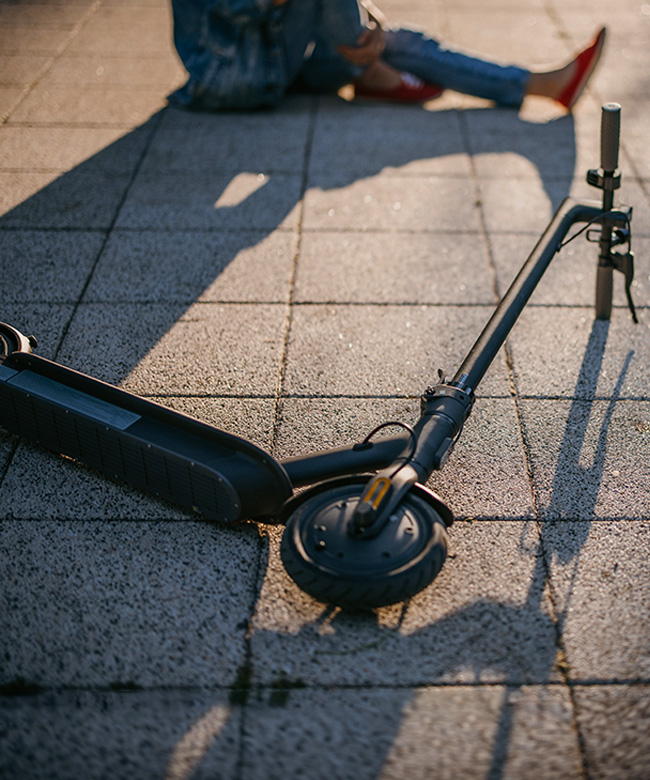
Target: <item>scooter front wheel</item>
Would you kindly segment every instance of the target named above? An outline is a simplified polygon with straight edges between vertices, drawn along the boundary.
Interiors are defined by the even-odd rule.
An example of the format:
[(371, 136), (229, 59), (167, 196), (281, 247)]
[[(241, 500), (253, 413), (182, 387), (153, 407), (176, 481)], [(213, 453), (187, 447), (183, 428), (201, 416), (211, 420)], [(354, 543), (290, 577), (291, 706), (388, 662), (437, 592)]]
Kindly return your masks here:
[(418, 484), (409, 490), (379, 533), (368, 538), (349, 533), (350, 522), (368, 479), (356, 477), (325, 483), (304, 493), (288, 505), (286, 525), (281, 544), (281, 557), (288, 574), (300, 588), (319, 601), (351, 609), (366, 610), (400, 602), (417, 593), (431, 583), (442, 567), (447, 555), (447, 527), (451, 522), (451, 513), (433, 493)]

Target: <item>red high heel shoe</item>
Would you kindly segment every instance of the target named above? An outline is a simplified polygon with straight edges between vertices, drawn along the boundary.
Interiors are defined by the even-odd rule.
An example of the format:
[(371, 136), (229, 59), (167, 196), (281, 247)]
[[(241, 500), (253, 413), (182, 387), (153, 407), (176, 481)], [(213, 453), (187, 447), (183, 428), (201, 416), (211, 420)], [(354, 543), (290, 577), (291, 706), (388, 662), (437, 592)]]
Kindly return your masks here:
[(440, 96), (444, 90), (438, 85), (427, 83), (409, 73), (401, 73), (401, 80), (399, 85), (391, 89), (385, 90), (372, 89), (355, 84), (355, 98), (374, 99), (404, 103), (421, 103)]
[(577, 56), (575, 74), (568, 84), (556, 99), (563, 106), (570, 111), (581, 95), (601, 56), (606, 38), (606, 28), (603, 27), (598, 33), (592, 44)]

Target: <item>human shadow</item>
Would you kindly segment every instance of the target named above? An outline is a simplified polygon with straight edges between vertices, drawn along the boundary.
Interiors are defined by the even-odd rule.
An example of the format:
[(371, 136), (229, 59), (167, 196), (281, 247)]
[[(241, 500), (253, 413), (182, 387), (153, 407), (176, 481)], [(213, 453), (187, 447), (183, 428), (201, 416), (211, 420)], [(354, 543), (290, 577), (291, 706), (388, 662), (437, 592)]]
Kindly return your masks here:
[[(466, 156), (518, 154), (538, 176), (552, 208), (567, 192), (575, 163), (574, 123), (570, 115), (542, 125), (524, 121), (510, 110), (482, 109), (427, 111), (419, 108), (355, 107), (333, 97), (309, 98), (299, 95), (275, 112), (248, 114), (202, 114), (167, 108), (8, 211), (0, 220), (3, 245), (5, 319), (41, 337), (41, 353), (107, 381), (120, 384), (195, 302), (254, 302), (286, 303), (293, 249), (288, 238), (297, 231), (305, 198), (319, 192), (337, 193), (387, 171), (409, 175), (425, 171), (440, 190), (460, 175), (469, 177)], [(223, 275), (236, 261), (235, 282)], [(26, 241), (25, 231), (38, 233), (39, 239)], [(58, 311), (43, 312), (48, 303), (58, 305)], [(280, 242), (266, 252), (265, 240)], [(129, 337), (117, 339), (108, 335), (127, 332)], [(439, 215), (431, 214), (432, 231)]]
[[(323, 115), (299, 103), (299, 110), (249, 116), (183, 114), (169, 109), (60, 178), (6, 214), (0, 221), (0, 230), (18, 258), (20, 232), (30, 230), (47, 239), (60, 231), (88, 242), (89, 250), (70, 265), (63, 244), (59, 255), (46, 246), (42, 253), (22, 259), (22, 274), (2, 275), (10, 281), (3, 288), (18, 321), (13, 324), (38, 334), (43, 307), (54, 304), (62, 310), (55, 324), (55, 337), (44, 343), (51, 357), (74, 359), (81, 353), (83, 370), (112, 382), (122, 382), (197, 300), (241, 300), (241, 292), (205, 294), (212, 284), (240, 255), (277, 231), (294, 232), (297, 224), (295, 211), (309, 190), (336, 191), (389, 169), (401, 170), (422, 160), (441, 160), (453, 155), (514, 153), (526, 158), (536, 171), (552, 207), (567, 193), (575, 163), (574, 124), (569, 116), (543, 126), (524, 122), (512, 112), (479, 109), (432, 112), (410, 109), (400, 112), (371, 109), (354, 117), (355, 108), (333, 103)], [(481, 597), (399, 640), (401, 648), (418, 645), (420, 659), (435, 659), (424, 677), (431, 685), (462, 670), (472, 681), (499, 680), (506, 686), (491, 750), (490, 778), (502, 777), (512, 733), (513, 719), (510, 692), (528, 683), (549, 681), (557, 658), (557, 626), (544, 600), (548, 579), (549, 540), (545, 547), (543, 528), (526, 597), (520, 602)], [(295, 145), (289, 144), (277, 160), (268, 149), (270, 117), (275, 117), (278, 134), (303, 128), (297, 157), (309, 164), (298, 173), (288, 165), (296, 159)], [(392, 746), (411, 693), (398, 687), (395, 710), (382, 725), (382, 742)], [(554, 487), (559, 502), (572, 463), (561, 457)], [(378, 750), (362, 776), (379, 776), (387, 755)], [(342, 613), (329, 625), (334, 633), (354, 631), (354, 621)], [(290, 653), (299, 651), (301, 637), (271, 633)], [(238, 126), (247, 149), (241, 150), (232, 139), (217, 153), (226, 126), (236, 136)], [(255, 143), (265, 153), (249, 164), (232, 162)], [(127, 338), (114, 339), (112, 334), (124, 332), (124, 307), (129, 308), (133, 321)], [(568, 417), (574, 428), (566, 442), (584, 434), (581, 416)], [(381, 132), (367, 133), (370, 119), (386, 119)], [(593, 498), (599, 473), (593, 471), (587, 495)], [(387, 628), (372, 624), (373, 638), (382, 640)], [(278, 303), (276, 292), (256, 299)], [(581, 546), (580, 540), (569, 552), (575, 558)], [(340, 151), (342, 128), (345, 136), (345, 155)], [(549, 134), (556, 138), (549, 155)]]

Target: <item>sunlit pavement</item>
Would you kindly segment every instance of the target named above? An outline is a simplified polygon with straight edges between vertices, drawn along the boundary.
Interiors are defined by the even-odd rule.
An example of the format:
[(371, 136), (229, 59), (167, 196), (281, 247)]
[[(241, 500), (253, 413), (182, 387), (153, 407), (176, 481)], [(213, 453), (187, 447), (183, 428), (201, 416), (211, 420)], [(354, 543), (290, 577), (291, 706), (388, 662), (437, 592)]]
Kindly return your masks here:
[(421, 108), (348, 102), (345, 96), (292, 95), (277, 111), (212, 115), (167, 108), (166, 97), (184, 78), (171, 44), (170, 10), (165, 0), (0, 1), (0, 251), (2, 320), (38, 338), (38, 353), (249, 439), (281, 458), (360, 440), (384, 420), (416, 421), (420, 394), (443, 371), (453, 374), (564, 196), (599, 197), (585, 182), (586, 169), (599, 166), (600, 107), (611, 100), (622, 104), (621, 203), (632, 206), (638, 326), (629, 317), (622, 277), (616, 279), (611, 322), (594, 321), (594, 284), (598, 248), (580, 237), (560, 252), (477, 391), (476, 406), (449, 464), (429, 482), (455, 512), (450, 554), (438, 579), (408, 602), (362, 616), (327, 607), (303, 593), (285, 573), (278, 553), (282, 527), (250, 523), (227, 527), (210, 524), (0, 432), (0, 775), (3, 779), (272, 778), (554, 778), (647, 780), (650, 772), (650, 400), (649, 393), (650, 7), (635, 0), (392, 1), (384, 7), (392, 21), (421, 26), (463, 48), (537, 67), (563, 61), (605, 22), (610, 32), (603, 62), (571, 116), (544, 99), (528, 100), (519, 113), (450, 92)]

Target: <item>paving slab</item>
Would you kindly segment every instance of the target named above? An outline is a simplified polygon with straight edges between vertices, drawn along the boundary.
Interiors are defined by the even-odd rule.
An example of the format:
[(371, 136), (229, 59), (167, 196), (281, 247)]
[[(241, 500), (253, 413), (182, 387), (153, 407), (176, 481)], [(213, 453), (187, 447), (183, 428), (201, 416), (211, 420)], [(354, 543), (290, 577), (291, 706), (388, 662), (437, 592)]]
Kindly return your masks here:
[(79, 23), (86, 13), (85, 6), (73, 3), (62, 5), (56, 4), (46, 5), (42, 8), (28, 3), (24, 4), (3, 3), (0, 7), (0, 24), (6, 29), (17, 28), (19, 29), (32, 26), (43, 29), (66, 30), (72, 30)]
[(279, 173), (270, 175), (255, 172), (251, 175), (233, 175), (228, 173), (172, 171), (140, 172), (130, 189), (117, 221), (117, 226), (123, 228), (139, 228), (212, 229), (216, 228), (273, 230), (281, 228), (291, 230), (297, 227), (299, 216), (298, 204), (301, 197), (302, 181), (300, 175)]
[(240, 398), (177, 396), (166, 395), (159, 398), (154, 397), (152, 400), (231, 434), (247, 439), (263, 449), (270, 452), (274, 445), (276, 418), (276, 403), (274, 398)]
[(82, 168), (84, 172), (97, 170), (108, 173), (132, 173), (141, 155), (151, 128), (146, 125), (127, 133), (123, 128), (53, 127), (42, 126), (26, 127), (7, 124), (0, 127), (0, 148), (3, 158), (3, 168), (13, 170), (38, 170), (66, 172), (87, 161), (87, 165)]
[(338, 170), (332, 173), (316, 173), (311, 175), (304, 201), (303, 229), (387, 231), (398, 230), (420, 232), (479, 230), (479, 220), (473, 186), (469, 178), (435, 178), (424, 176), (403, 176), (383, 171), (370, 178), (356, 179)]
[(610, 396), (647, 399), (648, 351), (648, 323), (633, 324), (627, 309), (619, 308), (615, 310), (611, 321), (593, 320), (593, 309), (532, 307), (524, 311), (508, 340), (513, 360), (513, 371), (519, 392), (530, 397), (590, 398)]
[(563, 178), (575, 170), (577, 149), (575, 119), (570, 115), (556, 113), (544, 117), (545, 122), (538, 118), (527, 118), (525, 111), (518, 113), (511, 110), (485, 107), (480, 109), (469, 109), (461, 113), (469, 147), (472, 152), (472, 161), (479, 178), (529, 178), (543, 181)]
[(453, 687), (437, 689), (406, 689), (323, 691), (292, 691), (285, 706), (254, 705), (248, 714), (244, 738), (245, 754), (242, 778), (268, 777), (355, 778), (429, 778), (433, 770), (439, 778), (483, 778), (492, 771), (505, 778), (518, 778), (532, 773), (539, 777), (568, 778), (579, 776), (580, 758), (575, 736), (571, 728), (571, 707), (563, 691), (551, 688), (492, 688)]
[(26, 54), (25, 55), (8, 54), (10, 55), (0, 55), (0, 82), (4, 85), (21, 84), (32, 81), (40, 74), (47, 62), (47, 58), (43, 56)]
[(304, 233), (301, 241), (294, 295), (294, 302), (379, 303), (468, 304), (474, 303), (493, 304), (494, 298), (491, 289), (492, 275), (483, 242), (479, 236), (462, 233), (419, 234), (399, 232), (387, 234), (370, 234), (359, 231), (310, 231)]
[[(353, 306), (305, 304), (295, 308), (288, 348), (285, 387), (287, 393), (303, 395), (418, 395), (436, 381), (439, 367), (450, 376), (454, 374), (493, 311), (489, 307), (456, 307), (375, 305)], [(492, 365), (481, 386), (483, 394), (509, 395), (509, 386), (504, 364), (498, 357)]]
[(65, 86), (90, 86), (105, 87), (128, 86), (136, 90), (142, 88), (157, 86), (162, 89), (170, 90), (175, 86), (180, 86), (184, 79), (184, 72), (179, 62), (167, 56), (146, 58), (135, 56), (128, 56), (117, 58), (106, 55), (96, 54), (69, 56), (64, 53), (49, 68), (40, 81), (42, 87)]
[(10, 113), (12, 108), (17, 105), (23, 93), (23, 88), (19, 86), (11, 87), (0, 86), (0, 119)]
[(383, 8), (388, 18), (396, 24), (414, 27), (431, 27), (431, 19), (436, 18), (438, 27), (444, 27), (448, 11), (446, 0), (415, 0), (405, 3), (400, 0), (386, 0)]
[(513, 232), (520, 233), (529, 233), (537, 237), (541, 236), (560, 204), (569, 193), (571, 181), (568, 177), (562, 179), (554, 178), (545, 182), (533, 181), (529, 177), (521, 179), (493, 178), (481, 179), (477, 189), (483, 211), (486, 226), (489, 233)]
[(159, 88), (142, 88), (135, 90), (131, 87), (64, 87), (39, 85), (25, 98), (12, 114), (12, 123), (25, 123), (81, 125), (122, 126), (130, 127), (133, 123), (142, 123), (166, 105), (166, 101)]
[(650, 407), (647, 401), (547, 401), (523, 401), (521, 405), (524, 434), (529, 445), (532, 477), (540, 516), (546, 519), (646, 518), (650, 513), (650, 492), (648, 477)]
[(84, 26), (83, 33), (73, 39), (66, 50), (71, 54), (109, 54), (113, 56), (131, 55), (136, 51), (140, 57), (166, 55), (174, 58), (171, 29), (171, 14), (168, 6), (152, 7), (135, 5), (117, 6), (103, 5), (95, 10)]
[(469, 6), (448, 7), (449, 38), (454, 47), (481, 53), (502, 64), (518, 64), (524, 62), (533, 65), (544, 65), (565, 59), (567, 53), (565, 44), (556, 34), (554, 20), (534, 3), (526, 3), (518, 7), (514, 4), (503, 5), (499, 3), (483, 4), (478, 9), (474, 3), (470, 5), (474, 23), (469, 25), (465, 22)]
[(152, 776), (174, 780), (189, 777), (236, 778), (239, 755), (241, 711), (232, 710), (225, 695), (218, 692), (116, 692), (61, 692), (5, 699), (0, 706), (0, 722), (2, 726), (0, 770), (4, 776), (34, 780), (75, 780), (80, 777), (95, 780), (108, 776), (120, 780)]
[(549, 561), (551, 586), (561, 623), (571, 677), (582, 682), (606, 682), (627, 680), (633, 682), (646, 682), (650, 676), (650, 654), (647, 641), (650, 601), (645, 585), (648, 575), (649, 522), (645, 520), (601, 521), (592, 522), (578, 521), (545, 524), (543, 530), (545, 553)]
[(447, 175), (456, 177), (470, 174), (470, 161), (463, 137), (463, 121), (457, 110), (429, 110), (425, 107), (405, 107), (405, 112), (397, 113), (388, 105), (376, 104), (356, 105), (330, 97), (322, 105), (325, 110), (319, 112), (315, 122), (309, 167), (312, 176), (317, 183), (320, 176), (332, 171), (332, 158), (337, 160), (337, 168), (359, 178), (374, 176), (381, 170), (396, 175)]
[(3, 643), (2, 685), (8, 685), (21, 679), (45, 688), (140, 688), (233, 686), (244, 652), (249, 611), (254, 592), (259, 542), (255, 526), (232, 529), (199, 521), (165, 521), (103, 522), (27, 520), (4, 520), (0, 526), (4, 546), (14, 551), (14, 559), (3, 568), (2, 599), (7, 608), (2, 613), (3, 636), (16, 638), (10, 645)]
[(555, 623), (539, 550), (536, 525), (517, 521), (456, 522), (450, 531), (451, 554), (435, 581), (405, 606), (396, 605), (365, 615), (349, 613), (323, 605), (299, 590), (279, 564), (280, 529), (270, 529), (269, 560), (254, 615), (251, 654), (254, 680), (268, 685), (281, 674), (296, 683), (310, 685), (417, 686), (429, 683), (515, 683), (560, 681)]
[[(30, 301), (75, 302), (81, 293), (104, 242), (104, 236), (97, 232), (80, 231), (72, 233), (53, 231), (17, 231), (0, 231), (0, 275), (3, 280), (3, 293), (15, 303)], [(64, 257), (68, 260), (63, 268), (57, 261), (59, 257)]]
[(130, 182), (130, 175), (126, 173), (113, 173), (102, 171), (77, 169), (62, 175), (57, 171), (47, 172), (21, 171), (15, 172), (0, 172), (0, 184), (8, 186), (0, 197), (1, 221), (4, 228), (31, 228), (78, 229), (82, 231), (90, 229), (108, 229), (113, 222)]
[[(166, 110), (142, 164), (142, 171), (154, 175), (161, 172), (183, 172), (194, 171), (198, 173), (234, 171), (238, 174), (249, 172), (257, 174), (294, 173), (302, 168), (309, 134), (312, 100), (307, 96), (291, 96), (277, 111), (260, 114), (199, 112), (189, 112), (174, 108)], [(186, 143), (188, 136), (192, 137), (192, 144)]]
[[(647, 735), (650, 724), (650, 691), (648, 685), (629, 686), (615, 685), (603, 686), (576, 686), (573, 691), (577, 707), (577, 716), (583, 735), (590, 776), (602, 780), (614, 780), (623, 777), (639, 780), (646, 776), (650, 758), (650, 752)], [(612, 723), (618, 724), (619, 728), (612, 728)]]
[[(145, 395), (206, 393), (210, 395), (273, 396), (278, 382), (287, 313), (285, 305), (259, 304), (196, 304), (189, 308), (182, 303), (163, 304), (90, 304), (79, 307), (59, 355), (61, 362), (96, 377)], [(97, 325), (101, 322), (101, 332), (121, 335), (108, 343), (103, 339), (97, 341)], [(246, 353), (235, 350), (241, 338), (248, 342)]]
[(14, 25), (6, 24), (0, 27), (0, 51), (4, 54), (9, 56), (13, 55), (17, 56), (29, 54), (49, 57), (61, 50), (69, 39), (71, 34), (69, 30), (64, 28), (41, 27), (29, 21), (19, 18), (14, 20)]
[[(325, 398), (315, 396), (303, 398), (285, 398), (281, 400), (277, 418), (276, 456), (282, 458), (324, 450), (362, 441), (378, 426), (390, 420), (395, 420), (411, 425), (417, 421), (419, 400), (411, 398)], [(396, 429), (388, 428), (383, 434), (396, 433)], [(376, 437), (381, 437), (382, 433), (378, 432)]]
[(290, 232), (234, 231), (132, 231), (114, 230), (106, 245), (84, 297), (85, 302), (147, 302), (180, 301), (190, 305), (195, 302), (229, 302), (288, 303), (290, 285), (296, 251), (296, 236)]
[(642, 104), (636, 105), (626, 105), (624, 119), (625, 134), (623, 144), (624, 161), (631, 162), (640, 177), (641, 175), (645, 181), (650, 177), (650, 162), (644, 142), (646, 135), (645, 113), (642, 109)]

